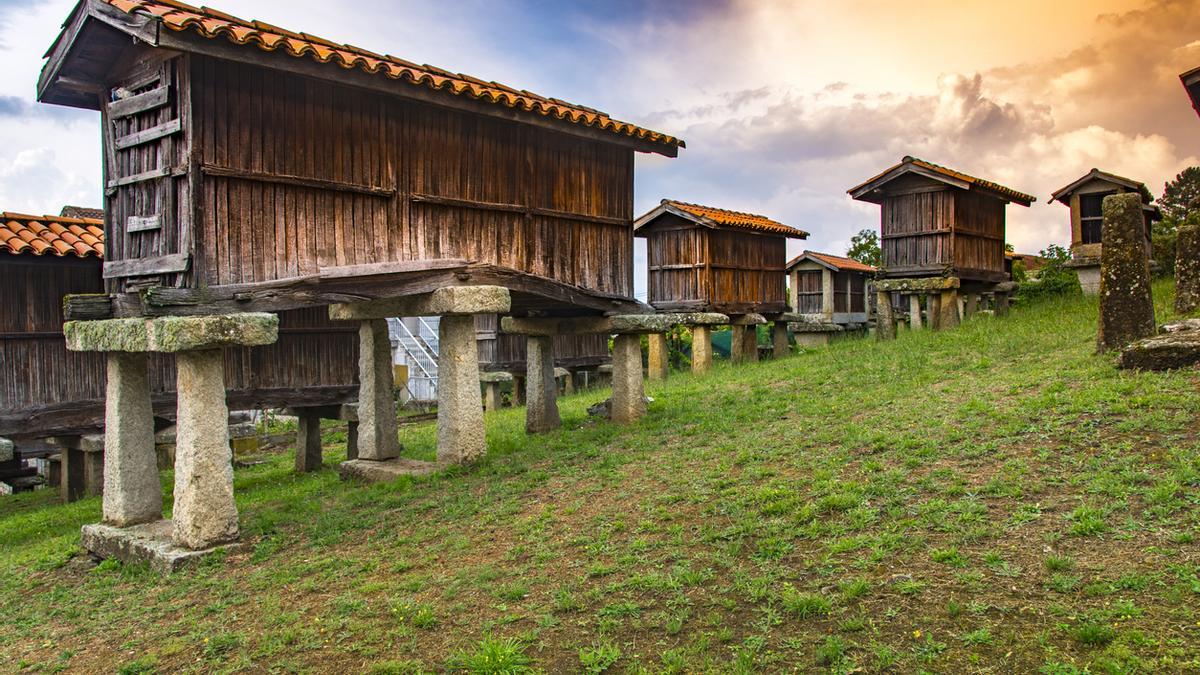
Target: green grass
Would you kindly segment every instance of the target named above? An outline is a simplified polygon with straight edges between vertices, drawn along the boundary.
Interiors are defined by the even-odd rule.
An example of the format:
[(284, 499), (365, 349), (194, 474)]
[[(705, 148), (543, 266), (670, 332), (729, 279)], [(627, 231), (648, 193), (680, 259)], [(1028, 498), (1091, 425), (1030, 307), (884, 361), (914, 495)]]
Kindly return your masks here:
[[(344, 431), (328, 427), (325, 470), (296, 477), (285, 454), (234, 472), (246, 552), (215, 557), (198, 569), (163, 579), (144, 568), (89, 563), (78, 549), (79, 526), (99, 519), (98, 498), (60, 506), (47, 491), (0, 500), (0, 671), (167, 672), (668, 672), (1184, 672), (1200, 668), (1200, 430), (1200, 372), (1132, 373), (1115, 370), (1112, 357), (1094, 355), (1095, 302), (1073, 300), (1017, 309), (1004, 321), (978, 316), (955, 331), (902, 333), (894, 343), (846, 339), (787, 359), (734, 368), (721, 364), (703, 379), (680, 373), (647, 389), (654, 400), (645, 419), (625, 428), (589, 419), (584, 410), (608, 393), (594, 390), (561, 400), (562, 431), (526, 437), (521, 409), (487, 413), (489, 454), (478, 465), (375, 487), (341, 483), (333, 468), (343, 452)], [(401, 431), (408, 457), (433, 458), (435, 429), (427, 423)], [(1169, 286), (1157, 284), (1157, 307), (1169, 307)]]

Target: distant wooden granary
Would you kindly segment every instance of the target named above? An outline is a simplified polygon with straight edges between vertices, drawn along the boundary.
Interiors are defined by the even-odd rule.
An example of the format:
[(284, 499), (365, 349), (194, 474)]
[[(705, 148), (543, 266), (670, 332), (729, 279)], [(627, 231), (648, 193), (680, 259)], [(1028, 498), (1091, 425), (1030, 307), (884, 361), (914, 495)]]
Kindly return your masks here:
[[(330, 317), (359, 322), (359, 459), (342, 467), (351, 476), (432, 471), (433, 464), (401, 460), (393, 404), (388, 317), (439, 315), (438, 461), (468, 462), (485, 451), (475, 316), (590, 317), (649, 311), (633, 299), (633, 170), (636, 151), (676, 156), (682, 140), (609, 117), (601, 111), (173, 0), (81, 0), (50, 50), (38, 86), (40, 101), (100, 111), (103, 134), (108, 254), (104, 267), (106, 298), (68, 298), (68, 340), (74, 349), (108, 351), (131, 344), (150, 351), (173, 350), (179, 363), (181, 426), (203, 427), (187, 450), (219, 464), (220, 434), (198, 410), (225, 386), (211, 350), (234, 345), (261, 345), (274, 340), (274, 311), (329, 306)], [(194, 550), (237, 537), (229, 474), (197, 476), (177, 471), (174, 544)], [(617, 337), (613, 418), (627, 420), (644, 408), (639, 369), (632, 373), (636, 329)], [(540, 377), (529, 386), (545, 389), (540, 375), (553, 370), (553, 336), (529, 335), (527, 358)], [(143, 360), (109, 359), (109, 373), (140, 370)], [(114, 320), (123, 317), (163, 317), (136, 329)], [(207, 518), (197, 519), (196, 500), (207, 500)]]
[[(900, 163), (848, 191), (852, 198), (880, 205), (882, 261), (878, 291), (880, 308), (891, 307), (890, 299), (883, 296), (896, 292), (909, 296), (916, 321), (920, 321), (919, 296), (936, 291), (936, 302), (941, 304), (929, 314), (934, 325), (949, 326), (959, 322), (959, 290), (967, 294), (966, 311), (971, 311), (980, 293), (996, 291), (995, 285), (1007, 281), (1005, 262), (1005, 207), (1009, 202), (1028, 207), (1036, 198), (1007, 187), (906, 155)], [(879, 334), (886, 338), (895, 328), (886, 325)]]
[(1181, 74), (1180, 79), (1187, 93), (1195, 111), (1200, 115), (1200, 66)]
[(1067, 264), (1076, 270), (1084, 294), (1093, 295), (1099, 293), (1100, 271), (1100, 259), (1102, 250), (1101, 227), (1103, 219), (1102, 204), (1104, 197), (1114, 194), (1137, 193), (1143, 204), (1146, 259), (1150, 260), (1152, 222), (1161, 219), (1161, 212), (1153, 203), (1153, 196), (1144, 183), (1093, 168), (1086, 174), (1053, 193), (1050, 200), (1059, 202), (1069, 207), (1070, 211), (1072, 260)]
[(648, 302), (657, 309), (716, 312), (735, 315), (752, 313), (767, 314), (784, 313), (788, 307), (783, 271), (787, 260), (786, 243), (789, 238), (806, 239), (807, 233), (764, 216), (664, 199), (660, 205), (636, 220), (635, 234), (646, 239), (648, 262)]
[(789, 281), (789, 292), (792, 311), (809, 318), (854, 328), (867, 323), (869, 315), (868, 289), (877, 271), (875, 267), (850, 258), (813, 251), (805, 251), (800, 255), (788, 262), (786, 268)]

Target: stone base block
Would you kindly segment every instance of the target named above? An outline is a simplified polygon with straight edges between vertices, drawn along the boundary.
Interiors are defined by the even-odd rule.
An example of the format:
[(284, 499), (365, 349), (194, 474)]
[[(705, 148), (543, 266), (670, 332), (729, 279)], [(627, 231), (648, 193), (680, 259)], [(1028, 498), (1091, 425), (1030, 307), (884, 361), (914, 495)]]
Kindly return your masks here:
[(442, 468), (439, 463), (402, 458), (395, 458), (381, 461), (357, 459), (342, 462), (338, 468), (339, 474), (343, 480), (353, 480), (369, 483), (375, 483), (393, 481), (402, 476), (421, 476), (428, 475)]
[(151, 569), (161, 574), (169, 574), (197, 563), (206, 556), (218, 550), (233, 551), (243, 550), (249, 545), (240, 541), (200, 550), (191, 550), (177, 546), (172, 539), (173, 524), (171, 520), (159, 520), (154, 522), (122, 528), (100, 523), (82, 526), (81, 543), (92, 556), (104, 559), (116, 559), (126, 564), (147, 563)]
[(1193, 330), (1169, 333), (1146, 339), (1130, 344), (1121, 351), (1118, 360), (1118, 367), (1123, 369), (1150, 370), (1158, 371), (1189, 368), (1200, 366), (1200, 331)]

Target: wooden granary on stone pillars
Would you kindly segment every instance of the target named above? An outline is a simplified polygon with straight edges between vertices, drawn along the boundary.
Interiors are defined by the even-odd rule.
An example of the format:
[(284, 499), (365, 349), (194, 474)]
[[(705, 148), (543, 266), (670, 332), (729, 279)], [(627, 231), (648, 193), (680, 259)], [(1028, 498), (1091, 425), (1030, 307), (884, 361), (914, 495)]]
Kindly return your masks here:
[(1161, 219), (1162, 215), (1158, 208), (1152, 204), (1153, 196), (1143, 183), (1093, 168), (1088, 173), (1053, 193), (1050, 200), (1059, 202), (1069, 207), (1071, 228), (1071, 261), (1066, 265), (1076, 270), (1084, 294), (1093, 296), (1099, 293), (1102, 250), (1101, 236), (1103, 216), (1102, 203), (1105, 197), (1112, 194), (1135, 193), (1141, 199), (1144, 221), (1144, 244), (1145, 256), (1148, 262), (1152, 254), (1151, 237), (1151, 226), (1154, 221)]
[[(733, 331), (731, 351), (734, 361), (758, 360), (756, 325), (772, 321), (775, 356), (782, 356), (788, 352), (787, 322), (798, 318), (788, 313), (784, 268), (787, 261), (786, 243), (789, 238), (806, 239), (807, 233), (763, 216), (665, 199), (659, 205), (635, 221), (636, 236), (646, 238), (648, 265), (648, 302), (659, 311), (727, 314)], [(701, 322), (693, 327), (693, 371), (706, 372), (711, 362), (710, 325)], [(653, 335), (650, 344), (650, 372), (655, 376), (666, 376), (666, 350), (663, 335)]]
[[(182, 550), (204, 549), (237, 538), (228, 447), (216, 422), (225, 404), (219, 349), (273, 341), (278, 310), (327, 306), (333, 319), (359, 322), (358, 458), (342, 465), (349, 474), (378, 477), (431, 470), (435, 466), (400, 459), (386, 317), (441, 315), (437, 464), (471, 461), (485, 450), (474, 315), (589, 317), (649, 311), (633, 299), (633, 170), (636, 151), (675, 157), (683, 141), (577, 105), (176, 1), (83, 0), (72, 12), (48, 55), (39, 83), (40, 101), (100, 111), (103, 129), (107, 251), (104, 296), (68, 299), (66, 336), (72, 349), (109, 352), (109, 451), (106, 455), (105, 521), (86, 538), (92, 550), (117, 550), (126, 526), (157, 521), (162, 516), (148, 478), (150, 443), (144, 373), (146, 352), (174, 352), (179, 365), (178, 440), (173, 540)], [(530, 338), (529, 361), (541, 363), (551, 349), (541, 336)]]
[(1005, 206), (1011, 202), (1028, 207), (1036, 200), (1033, 196), (907, 155), (900, 163), (848, 191), (852, 198), (881, 205), (882, 264), (876, 284), (877, 300), (877, 336), (882, 340), (896, 337), (891, 295), (900, 294), (909, 298), (909, 319), (913, 328), (922, 326), (921, 299), (925, 297), (928, 320), (933, 328), (956, 327), (962, 317), (975, 313), (983, 296), (992, 296), (996, 314), (1007, 312), (1009, 294), (1014, 288), (1005, 271)]

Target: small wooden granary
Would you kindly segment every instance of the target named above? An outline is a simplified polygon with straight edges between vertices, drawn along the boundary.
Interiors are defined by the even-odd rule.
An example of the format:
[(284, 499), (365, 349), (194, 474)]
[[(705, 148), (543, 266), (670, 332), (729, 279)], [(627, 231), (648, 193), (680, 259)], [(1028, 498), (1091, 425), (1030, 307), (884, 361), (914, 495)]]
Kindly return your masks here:
[[(101, 265), (105, 252), (101, 220), (58, 216), (33, 216), (6, 212), (0, 215), (0, 291), (5, 309), (0, 315), (0, 436), (22, 439), (96, 432), (104, 423), (105, 361), (104, 354), (68, 351), (63, 336), (62, 298), (66, 295), (101, 291)], [(225, 351), (225, 365), (230, 405), (235, 409), (292, 405), (327, 405), (352, 401), (357, 391), (356, 327), (331, 321), (321, 309), (302, 309), (280, 313), (280, 338), (274, 345)], [(150, 381), (156, 415), (174, 416), (175, 361), (168, 355), (156, 355), (151, 364)]]
[(1180, 79), (1188, 95), (1197, 114), (1200, 115), (1200, 66), (1181, 74)]
[(814, 251), (805, 251), (800, 255), (788, 262), (786, 268), (789, 281), (789, 299), (793, 312), (813, 319), (843, 325), (866, 324), (869, 314), (868, 287), (876, 272), (876, 268), (853, 259)]
[(763, 216), (665, 199), (658, 206), (636, 220), (635, 234), (647, 240), (648, 266), (648, 299), (650, 304), (660, 310), (703, 311), (737, 315), (753, 313), (780, 314), (787, 310), (784, 268), (787, 260), (786, 243), (789, 238), (806, 239), (807, 233)]
[(1100, 258), (1102, 250), (1101, 227), (1103, 219), (1102, 204), (1104, 197), (1114, 194), (1127, 193), (1137, 193), (1143, 204), (1146, 258), (1150, 258), (1152, 251), (1151, 240), (1152, 222), (1161, 219), (1162, 215), (1158, 208), (1152, 204), (1153, 196), (1144, 183), (1093, 168), (1088, 173), (1053, 193), (1050, 199), (1070, 207), (1072, 261), (1068, 264), (1076, 270), (1082, 287), (1085, 293), (1093, 295), (1099, 292), (1100, 268)]
[(633, 157), (636, 150), (675, 156), (682, 140), (615, 120), (599, 111), (428, 66), (170, 0), (82, 0), (51, 49), (37, 89), (41, 101), (101, 111), (103, 125), (108, 249), (104, 272), (115, 315), (192, 314), (274, 310), (424, 293), (448, 285), (500, 285), (513, 291), (513, 314), (579, 314), (633, 307), (632, 226)]
[(1005, 206), (1011, 202), (1028, 207), (1036, 198), (1015, 190), (907, 155), (900, 163), (848, 191), (853, 199), (879, 204), (881, 208), (882, 277), (889, 278), (948, 276), (967, 282), (995, 283), (1005, 281)]

